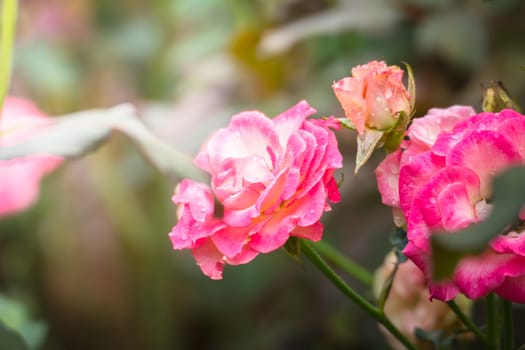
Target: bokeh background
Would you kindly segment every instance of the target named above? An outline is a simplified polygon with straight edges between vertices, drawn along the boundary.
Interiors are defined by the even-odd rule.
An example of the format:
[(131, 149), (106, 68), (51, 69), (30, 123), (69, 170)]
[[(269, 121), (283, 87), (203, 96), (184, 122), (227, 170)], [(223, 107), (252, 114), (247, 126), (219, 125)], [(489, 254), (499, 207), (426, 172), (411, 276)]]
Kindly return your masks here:
[[(34, 100), (48, 115), (59, 115), (87, 108), (109, 107), (125, 101), (136, 104), (145, 123), (164, 140), (193, 155), (211, 131), (228, 123), (230, 116), (244, 109), (257, 109), (273, 116), (305, 98), (323, 115), (343, 115), (330, 87), (333, 81), (349, 75), (351, 67), (379, 58), (393, 64), (409, 63), (414, 69), (417, 87), (417, 115), (423, 115), (431, 106), (444, 107), (454, 104), (469, 104), (480, 110), (482, 86), (499, 79), (521, 105), (525, 105), (525, 2), (521, 0), (162, 0), (21, 0), (11, 92)], [(248, 265), (226, 268), (223, 281), (212, 281), (203, 276), (188, 252), (173, 252), (167, 234), (175, 223), (175, 209), (170, 200), (177, 179), (165, 178), (148, 164), (126, 138), (117, 136), (87, 157), (69, 162), (44, 180), (39, 203), (26, 212), (0, 220), (0, 314), (16, 319), (33, 349), (59, 350), (80, 349), (233, 349), (383, 349), (387, 348), (374, 322), (341, 295), (308, 261), (296, 262), (283, 251), (262, 255)], [(343, 201), (325, 216), (325, 239), (371, 270), (379, 266), (389, 249), (388, 236), (393, 226), (389, 209), (381, 205), (372, 171), (381, 159), (381, 151), (354, 177), (355, 135), (348, 130), (337, 133), (345, 159)], [(523, 325), (523, 309), (515, 307), (518, 339)], [(372, 297), (357, 281), (348, 280), (355, 288)]]

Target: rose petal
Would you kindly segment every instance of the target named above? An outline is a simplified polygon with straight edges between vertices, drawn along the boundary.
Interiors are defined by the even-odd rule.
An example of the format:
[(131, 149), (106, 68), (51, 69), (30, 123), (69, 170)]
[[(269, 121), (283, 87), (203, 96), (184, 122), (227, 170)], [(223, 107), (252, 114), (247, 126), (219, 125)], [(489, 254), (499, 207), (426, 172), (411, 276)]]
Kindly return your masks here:
[(248, 240), (249, 233), (250, 227), (245, 227), (237, 228), (229, 226), (226, 226), (221, 229), (215, 232), (211, 238), (212, 241), (216, 247), (222, 254), (228, 258), (232, 258), (236, 256), (241, 253)]
[(401, 207), (406, 216), (410, 211), (413, 200), (421, 189), (421, 187), (425, 185), (435, 172), (444, 167), (444, 158), (437, 156), (430, 152), (425, 152), (414, 156), (413, 156), (409, 163), (400, 168), (399, 193)]
[(287, 241), (297, 222), (297, 219), (290, 217), (286, 211), (282, 210), (281, 211), (274, 213), (261, 227), (258, 232), (255, 233), (250, 237), (249, 246), (254, 250), (261, 253), (267, 253), (275, 250), (283, 246)]
[(459, 293), (458, 288), (450, 281), (445, 281), (437, 283), (431, 281), (432, 272), (430, 264), (430, 258), (425, 251), (423, 251), (415, 245), (410, 240), (402, 252), (422, 271), (426, 278), (430, 294), (429, 296), (430, 300), (435, 299), (440, 300), (445, 302), (454, 299)]
[(277, 132), (279, 139), (280, 144), (283, 149), (287, 146), (290, 136), (295, 132), (301, 128), (301, 126), (307, 117), (313, 115), (317, 111), (310, 106), (305, 100), (299, 102), (295, 105), (286, 111), (280, 114), (273, 119), (274, 127)]
[(520, 161), (521, 157), (511, 141), (504, 135), (497, 132), (485, 130), (475, 130), (468, 134), (450, 150), (446, 157), (446, 161), (447, 165), (458, 165), (472, 169), (478, 174), (480, 181), (480, 193), (483, 198), (489, 198), (491, 191), (490, 186), (491, 178), (499, 171), (507, 167)]
[(308, 239), (315, 242), (321, 240), (323, 233), (324, 228), (321, 222), (320, 221), (308, 226), (298, 226), (291, 232), (291, 236), (301, 238)]
[(259, 253), (253, 250), (247, 245), (245, 245), (242, 251), (237, 255), (233, 257), (226, 257), (226, 261), (231, 265), (239, 265), (248, 263), (252, 261)]
[(200, 268), (203, 273), (211, 279), (218, 280), (222, 279), (222, 275), (224, 267), (223, 255), (219, 252), (213, 243), (210, 239), (203, 239), (198, 246), (192, 249), (192, 253), (197, 264)]
[(508, 254), (496, 254), (487, 250), (483, 255), (476, 257), (465, 258), (461, 260), (456, 269), (454, 276), (454, 282), (466, 296), (472, 299), (477, 299), (485, 296), (495, 289), (501, 286), (501, 285), (507, 277), (516, 277), (525, 274), (525, 258)]
[(506, 120), (499, 124), (497, 128), (497, 131), (502, 134), (507, 136), (511, 140), (513, 144), (516, 148), (522, 160), (525, 160), (525, 132), (524, 134), (525, 127), (525, 119), (522, 115), (518, 118), (514, 118)]
[(272, 159), (268, 151), (268, 146), (274, 150), (280, 149), (278, 136), (275, 132), (272, 121), (261, 113), (256, 111), (249, 111), (238, 114), (234, 116), (228, 128), (224, 128), (219, 130), (212, 135), (195, 158), (195, 163), (200, 167), (208, 172), (213, 173), (219, 170), (224, 160), (233, 158), (234, 159), (250, 157), (258, 157), (269, 168), (273, 168)]
[[(463, 187), (466, 193), (466, 200), (472, 205), (480, 199), (479, 190), (479, 180), (476, 174), (471, 170), (467, 168), (456, 166), (451, 166), (439, 170), (423, 187), (418, 193), (413, 203), (413, 207), (418, 207), (421, 211), (423, 219), (431, 230), (443, 230), (442, 213), (440, 209), (440, 204), (446, 205), (446, 202), (450, 195), (454, 196), (454, 189), (458, 195), (458, 187)], [(473, 215), (472, 212), (465, 211), (461, 212), (458, 211), (457, 215), (464, 214), (465, 216), (460, 218), (456, 216), (456, 220), (467, 221), (471, 219)], [(444, 193), (443, 202), (439, 204), (439, 196), (446, 188), (453, 193), (448, 195)], [(462, 199), (458, 199), (458, 203), (463, 204)], [(452, 184), (458, 184), (449, 189)], [(412, 223), (409, 218), (409, 225)]]
[(452, 231), (459, 230), (466, 227), (471, 223), (477, 221), (476, 214), (467, 190), (465, 184), (461, 182), (457, 182), (446, 186), (440, 194), (439, 192), (437, 199), (439, 211), (441, 212), (441, 219), (443, 226), (446, 231)]
[(364, 98), (365, 86), (363, 81), (348, 77), (340, 80), (332, 85), (332, 88), (348, 119), (350, 119), (356, 128), (359, 134), (363, 134), (365, 131), (365, 126), (368, 115), (368, 111), (367, 102)]
[[(504, 281), (499, 287), (494, 290), (496, 294), (505, 299), (515, 303), (525, 304), (525, 275), (521, 275), (521, 276), (513, 278), (507, 277)], [(522, 262), (523, 265), (525, 262)]]
[(382, 199), (382, 203), (394, 207), (400, 207), (399, 196), (399, 178), (401, 154), (401, 150), (400, 149), (395, 152), (388, 154), (375, 170), (378, 188)]
[(491, 248), (496, 252), (501, 253), (510, 253), (518, 255), (525, 257), (525, 234), (520, 234), (516, 232), (511, 232), (505, 235), (499, 235), (494, 239), (490, 243)]
[(440, 133), (450, 131), (460, 122), (474, 115), (475, 113), (474, 109), (469, 106), (454, 106), (447, 108), (431, 108), (424, 117), (413, 119), (408, 131), (408, 135), (411, 141), (418, 143), (428, 148), (432, 147), (436, 141)]

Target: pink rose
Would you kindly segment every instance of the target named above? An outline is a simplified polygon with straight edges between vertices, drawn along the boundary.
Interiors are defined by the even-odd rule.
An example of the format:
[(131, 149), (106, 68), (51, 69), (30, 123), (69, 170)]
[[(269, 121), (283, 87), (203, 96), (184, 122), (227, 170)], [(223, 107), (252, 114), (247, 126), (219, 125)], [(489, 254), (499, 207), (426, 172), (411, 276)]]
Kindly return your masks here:
[[(498, 113), (481, 113), (463, 120), (450, 129), (440, 133), (430, 149), (405, 158), (400, 155), (398, 189), (399, 205), (407, 221), (407, 235), (409, 242), (404, 252), (412, 261), (422, 269), (428, 278), (431, 274), (430, 259), (432, 253), (430, 247), (430, 237), (432, 233), (457, 231), (485, 218), (490, 210), (490, 205), (487, 201), (491, 194), (490, 184), (494, 175), (515, 164), (523, 164), (525, 160), (525, 117), (512, 110), (504, 110)], [(463, 259), (459, 264), (450, 282), (430, 285), (432, 297), (445, 301), (450, 300), (460, 292), (473, 300), (494, 292), (514, 302), (525, 303), (525, 292), (519, 283), (525, 278), (525, 254), (521, 232), (511, 232), (495, 238), (481, 256)], [(383, 170), (388, 168), (382, 164)], [(387, 198), (394, 195), (390, 193)]]
[[(411, 203), (412, 197), (410, 193), (402, 197), (404, 198), (403, 206), (399, 197), (399, 178), (400, 168), (409, 162), (416, 155), (429, 150), (435, 142), (440, 133), (451, 131), (456, 124), (476, 114), (474, 110), (471, 106), (453, 106), (445, 109), (439, 108), (430, 109), (424, 117), (414, 119), (407, 131), (408, 140), (403, 142), (400, 149), (386, 156), (382, 163), (375, 169), (379, 191), (381, 195), (383, 204), (393, 207), (394, 211), (394, 218), (397, 225), (401, 227), (405, 225), (406, 221), (403, 213), (407, 212), (407, 206)], [(415, 182), (412, 184), (405, 184), (404, 192), (410, 192), (411, 188), (410, 185), (418, 189), (419, 183)], [(423, 166), (418, 171), (422, 173), (426, 171), (432, 171), (432, 168), (427, 168), (424, 163), (419, 163)]]
[[(57, 167), (63, 161), (60, 157), (48, 155), (34, 155), (0, 162), (0, 216), (12, 214), (27, 209), (38, 199), (40, 181), (43, 176)], [(7, 97), (4, 103), (0, 120), (0, 147), (15, 144), (25, 140), (38, 133), (38, 128), (49, 123), (50, 119), (41, 112), (30, 102), (24, 99), (15, 97)]]
[[(442, 302), (429, 300), (429, 292), (426, 284), (425, 277), (415, 264), (408, 260), (399, 265), (396, 273), (387, 299), (384, 306), (384, 313), (397, 328), (419, 349), (429, 349), (433, 348), (429, 342), (422, 341), (415, 336), (416, 327), (428, 332), (433, 331), (442, 331), (446, 334), (451, 334), (462, 327), (460, 322), (448, 305)], [(374, 295), (379, 298), (385, 282), (394, 271), (396, 260), (395, 254), (391, 252), (385, 257), (383, 265), (377, 269), (374, 275)], [(381, 327), (382, 332), (393, 349), (406, 349), (403, 345), (385, 329)], [(457, 303), (465, 313), (469, 314), (471, 303), (465, 298), (457, 298)]]
[[(218, 267), (224, 264), (246, 263), (259, 253), (271, 252), (281, 247), (292, 236), (310, 239), (316, 241), (321, 238), (323, 229), (320, 219), (324, 211), (329, 210), (327, 199), (336, 203), (340, 198), (336, 182), (333, 176), (334, 170), (342, 167), (342, 157), (338, 150), (335, 136), (329, 127), (336, 125), (333, 120), (306, 119), (316, 111), (304, 101), (272, 119), (256, 111), (243, 112), (233, 117), (229, 126), (215, 132), (203, 146), (194, 161), (197, 165), (211, 174), (211, 191), (205, 185), (183, 182), (176, 192), (174, 202), (183, 208), (179, 221), (170, 235), (175, 249), (189, 248), (194, 250), (194, 254), (204, 273), (213, 278), (221, 278)], [(213, 197), (221, 204), (223, 214), (221, 218), (213, 217)], [(206, 242), (206, 252), (198, 257), (195, 252), (201, 242)], [(199, 259), (209, 265), (215, 267), (210, 269), (199, 263)]]
[(177, 224), (169, 235), (174, 249), (191, 249), (197, 263), (200, 267), (204, 274), (213, 279), (221, 279), (225, 262), (233, 265), (235, 264), (246, 263), (252, 260), (258, 253), (251, 249), (247, 245), (243, 247), (241, 251), (233, 256), (227, 257), (222, 253), (218, 249), (214, 243), (213, 238), (214, 234), (222, 230), (228, 230), (231, 235), (235, 230), (227, 226), (219, 219), (214, 217), (214, 198), (211, 189), (206, 185), (185, 179), (178, 185), (172, 198), (173, 202), (178, 205), (177, 215), (179, 220)]
[(397, 66), (388, 66), (382, 61), (372, 61), (365, 65), (358, 66), (352, 69), (352, 77), (346, 77), (334, 83), (332, 87), (336, 96), (343, 108), (346, 116), (351, 120), (360, 135), (364, 134), (366, 129), (387, 130), (394, 126), (399, 116), (399, 112), (405, 112), (408, 116), (411, 111), (410, 101), (411, 97), (403, 84), (403, 70)]

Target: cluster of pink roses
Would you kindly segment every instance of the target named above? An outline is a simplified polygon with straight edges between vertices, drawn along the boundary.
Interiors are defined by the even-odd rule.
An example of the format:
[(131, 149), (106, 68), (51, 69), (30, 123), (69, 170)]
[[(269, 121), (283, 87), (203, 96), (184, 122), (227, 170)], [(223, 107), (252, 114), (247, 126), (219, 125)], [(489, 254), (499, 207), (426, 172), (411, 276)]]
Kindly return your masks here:
[(407, 133), (408, 138), (399, 150), (387, 156), (376, 170), (379, 189), (384, 203), (393, 207), (397, 225), (406, 225), (408, 242), (404, 252), (426, 275), (430, 283), (431, 297), (446, 301), (451, 300), (460, 292), (473, 300), (494, 292), (511, 301), (525, 304), (525, 235), (514, 231), (495, 237), (481, 256), (464, 258), (458, 265), (451, 281), (442, 283), (431, 283), (431, 254), (430, 234), (457, 231), (485, 218), (490, 211), (491, 181), (495, 174), (513, 165), (525, 163), (525, 116), (509, 109), (496, 113), (475, 113), (471, 107), (455, 106), (445, 109), (432, 109), (426, 116), (414, 120)]
[(213, 279), (221, 279), (224, 264), (241, 264), (249, 262), (259, 253), (265, 253), (281, 248), (291, 236), (317, 241), (321, 238), (323, 229), (320, 219), (324, 211), (329, 210), (327, 199), (336, 203), (340, 198), (338, 188), (333, 175), (335, 170), (342, 167), (342, 157), (338, 150), (336, 138), (330, 128), (340, 126), (333, 120), (307, 119), (316, 111), (303, 101), (272, 119), (256, 111), (243, 112), (233, 117), (229, 126), (214, 133), (203, 146), (195, 159), (196, 164), (211, 175), (211, 186), (185, 179), (176, 189), (173, 200), (178, 206), (179, 221), (170, 234), (174, 249), (191, 249), (195, 258), (203, 273)]
[[(211, 174), (211, 189), (206, 185), (185, 179), (176, 189), (173, 200), (178, 206), (179, 221), (170, 234), (174, 249), (191, 249), (198, 264), (206, 275), (214, 279), (221, 278), (224, 264), (242, 264), (250, 261), (259, 253), (266, 253), (282, 247), (291, 236), (309, 239), (315, 241), (321, 239), (323, 229), (320, 219), (323, 212), (329, 209), (327, 199), (333, 202), (339, 201), (339, 192), (333, 176), (334, 170), (342, 167), (342, 158), (337, 147), (337, 142), (329, 127), (339, 128), (339, 123), (334, 120), (305, 119), (316, 111), (304, 101), (271, 120), (257, 111), (245, 112), (234, 116), (229, 127), (217, 131), (206, 143), (195, 159), (195, 163), (201, 168)], [(410, 97), (402, 82), (403, 72), (398, 66), (388, 66), (383, 62), (374, 61), (352, 69), (353, 77), (344, 78), (333, 85), (334, 92), (360, 134), (365, 134), (370, 127), (386, 132), (394, 126), (401, 112), (409, 114), (411, 106)], [(215, 203), (219, 204), (223, 216), (218, 218), (214, 214)]]
[[(525, 163), (525, 116), (507, 108), (499, 113), (476, 113), (473, 108), (465, 106), (454, 106), (446, 109), (431, 109), (426, 116), (413, 120), (405, 135), (406, 139), (398, 150), (388, 155), (376, 170), (377, 180), (383, 203), (392, 207), (395, 224), (407, 229), (408, 244), (403, 251), (426, 275), (432, 297), (445, 301), (451, 300), (460, 292), (473, 300), (494, 292), (511, 301), (525, 303), (525, 241), (521, 232), (512, 231), (499, 236), (493, 240), (481, 256), (465, 258), (460, 262), (450, 282), (434, 283), (431, 279), (432, 272), (430, 239), (432, 234), (457, 231), (486, 218), (490, 210), (491, 182), (496, 174), (514, 165)], [(387, 131), (396, 124), (400, 112), (411, 114), (409, 107), (413, 101), (402, 83), (403, 72), (397, 67), (374, 61), (352, 69), (352, 75), (333, 84), (333, 89), (345, 112), (360, 135), (376, 131)]]
[[(365, 163), (373, 150), (383, 144), (400, 148), (388, 155), (376, 169), (377, 182), (383, 203), (393, 208), (394, 224), (407, 230), (408, 243), (402, 252), (412, 261), (398, 266), (384, 311), (394, 324), (415, 343), (414, 328), (434, 330), (458, 326), (445, 304), (430, 303), (428, 297), (448, 302), (461, 293), (472, 300), (493, 292), (512, 302), (525, 303), (525, 236), (521, 228), (509, 230), (495, 237), (480, 255), (462, 258), (450, 280), (439, 283), (432, 281), (432, 253), (430, 239), (433, 234), (452, 233), (485, 219), (491, 210), (492, 181), (495, 175), (512, 166), (525, 163), (525, 116), (509, 108), (496, 113), (477, 113), (468, 105), (432, 109), (423, 117), (415, 119), (405, 131), (413, 111), (414, 97), (403, 84), (403, 72), (398, 66), (388, 66), (383, 62), (373, 61), (352, 70), (352, 75), (334, 83), (332, 87), (350, 123), (343, 123), (358, 130), (358, 150), (362, 148)], [(319, 241), (323, 236), (322, 214), (330, 209), (329, 203), (341, 200), (334, 172), (342, 167), (342, 158), (332, 129), (338, 129), (341, 123), (334, 118), (322, 119), (310, 118), (316, 111), (304, 100), (274, 118), (270, 118), (257, 111), (248, 111), (235, 115), (228, 126), (217, 131), (207, 140), (193, 162), (211, 176), (211, 185), (185, 179), (176, 188), (172, 200), (177, 206), (178, 221), (169, 235), (174, 249), (190, 249), (203, 273), (213, 279), (221, 279), (224, 266), (248, 263), (260, 253), (268, 253), (281, 247), (292, 237)], [(0, 162), (0, 216), (23, 210), (36, 200), (40, 178), (60, 164), (62, 158), (46, 155), (33, 155)], [(0, 121), (0, 147), (18, 143), (37, 134), (40, 127), (48, 125), (50, 120), (27, 101), (9, 96), (5, 102)], [(394, 269), (394, 258), (390, 255), (376, 275), (376, 291), (378, 295)], [(525, 220), (525, 209), (517, 219)]]
[[(322, 214), (330, 208), (326, 201), (337, 202), (340, 198), (333, 171), (342, 167), (342, 160), (332, 128), (339, 128), (339, 123), (333, 119), (312, 119), (315, 110), (303, 101), (273, 119), (255, 111), (243, 112), (233, 117), (229, 126), (214, 133), (203, 146), (193, 162), (211, 175), (211, 186), (190, 180), (183, 180), (176, 189), (173, 200), (178, 206), (179, 221), (170, 234), (174, 249), (191, 249), (198, 264), (206, 275), (214, 279), (221, 278), (224, 264), (241, 264), (251, 261), (257, 254), (271, 252), (283, 246), (291, 236), (317, 241), (322, 238), (323, 227), (320, 221)], [(431, 255), (430, 238), (433, 233), (453, 232), (484, 219), (490, 211), (491, 182), (495, 174), (513, 165), (525, 163), (525, 116), (509, 109), (496, 113), (476, 113), (471, 107), (455, 106), (445, 109), (431, 109), (426, 116), (413, 120), (399, 149), (388, 155), (376, 170), (378, 186), (384, 203), (394, 209), (394, 222), (407, 230), (408, 243), (403, 252), (423, 271), (427, 278), (432, 298), (448, 301), (461, 292), (473, 300), (494, 292), (511, 301), (525, 303), (525, 236), (516, 230), (496, 237), (480, 257), (463, 258), (450, 281), (438, 284), (431, 281)], [(352, 69), (352, 75), (333, 84), (333, 89), (345, 112), (360, 135), (372, 130), (382, 131), (387, 138), (402, 113), (410, 116), (413, 100), (402, 82), (403, 72), (401, 68), (374, 61)], [(63, 159), (54, 156), (35, 155), (0, 162), (0, 216), (17, 212), (30, 206), (37, 197), (41, 177), (56, 167)], [(8, 97), (4, 104), (0, 131), (0, 146), (8, 146), (30, 138), (51, 121), (31, 103), (20, 98)]]

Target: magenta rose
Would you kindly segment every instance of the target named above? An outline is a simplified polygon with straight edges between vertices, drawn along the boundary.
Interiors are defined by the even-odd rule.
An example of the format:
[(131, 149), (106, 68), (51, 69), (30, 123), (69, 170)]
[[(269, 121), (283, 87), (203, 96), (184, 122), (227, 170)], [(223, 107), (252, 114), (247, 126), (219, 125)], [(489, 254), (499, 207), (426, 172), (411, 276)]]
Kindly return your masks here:
[[(427, 150), (421, 149), (421, 136), (424, 132), (413, 132), (421, 126), (415, 125), (408, 132), (409, 139), (399, 154), (390, 156), (377, 168), (379, 187), (387, 202), (399, 207), (406, 219), (408, 243), (404, 252), (430, 279), (431, 272), (430, 260), (431, 256), (430, 237), (433, 233), (457, 231), (485, 218), (490, 210), (489, 200), (491, 193), (490, 185), (494, 175), (511, 166), (525, 163), (525, 117), (513, 110), (504, 110), (499, 113), (482, 113), (466, 118), (459, 117), (457, 122), (448, 123), (439, 136), (427, 138)], [(437, 284), (430, 282), (431, 297), (446, 301), (451, 300), (460, 292), (473, 300), (494, 292), (511, 301), (525, 303), (525, 289), (520, 282), (525, 281), (525, 258), (524, 239), (519, 231), (497, 236), (481, 256), (465, 258), (459, 264), (450, 282)], [(433, 113), (421, 119), (421, 123), (436, 124), (440, 114)], [(397, 198), (394, 193), (395, 185), (387, 185), (394, 182), (396, 172), (398, 177)], [(410, 153), (413, 146), (421, 151)], [(404, 156), (404, 152), (409, 152), (408, 156)]]
[(364, 65), (357, 66), (352, 69), (352, 77), (346, 77), (334, 83), (332, 87), (336, 96), (345, 112), (346, 117), (352, 121), (360, 135), (368, 129), (387, 130), (394, 126), (399, 116), (399, 112), (405, 112), (408, 116), (411, 111), (410, 101), (411, 97), (403, 84), (403, 70), (397, 66), (388, 66), (382, 61), (372, 61)]
[[(42, 177), (57, 167), (63, 161), (60, 157), (48, 155), (34, 155), (10, 160), (0, 161), (0, 216), (13, 214), (26, 209), (32, 205), (38, 198), (40, 182)], [(11, 145), (27, 140), (39, 132), (39, 128), (49, 123), (51, 119), (46, 116), (34, 105), (25, 99), (10, 96), (5, 99), (0, 120), (0, 147)]]
[[(323, 228), (320, 219), (324, 211), (329, 210), (327, 199), (336, 203), (340, 198), (336, 182), (333, 176), (335, 170), (342, 167), (342, 158), (337, 147), (337, 141), (330, 127), (339, 125), (332, 120), (306, 119), (316, 111), (304, 101), (272, 119), (257, 111), (243, 112), (233, 117), (229, 126), (215, 132), (205, 143), (195, 159), (196, 164), (211, 175), (211, 190), (205, 185), (185, 181), (179, 186), (173, 199), (179, 206), (179, 221), (170, 235), (175, 249), (191, 248), (204, 273), (212, 278), (220, 278), (223, 265), (248, 262), (259, 253), (271, 252), (281, 247), (292, 236), (310, 239), (316, 241), (322, 237)], [(214, 198), (222, 207), (222, 217), (215, 219), (213, 207)]]

